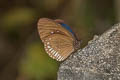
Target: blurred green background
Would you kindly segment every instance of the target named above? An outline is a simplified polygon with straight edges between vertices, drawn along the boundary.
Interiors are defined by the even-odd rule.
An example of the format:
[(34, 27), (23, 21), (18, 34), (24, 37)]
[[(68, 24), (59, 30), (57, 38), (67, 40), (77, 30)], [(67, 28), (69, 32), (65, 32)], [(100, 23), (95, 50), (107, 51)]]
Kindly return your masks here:
[(83, 41), (81, 47), (83, 47), (88, 44), (87, 43), (88, 41), (92, 39), (94, 35), (100, 35), (114, 24), (118, 23), (120, 19), (120, 0), (0, 0), (0, 80), (56, 80), (57, 76), (58, 67), (60, 64), (60, 62), (58, 62), (50, 58), (45, 52), (43, 48), (43, 45), (39, 37), (37, 30), (37, 22), (39, 18), (48, 17), (46, 18), (57, 19), (63, 19), (73, 30), (79, 39)]

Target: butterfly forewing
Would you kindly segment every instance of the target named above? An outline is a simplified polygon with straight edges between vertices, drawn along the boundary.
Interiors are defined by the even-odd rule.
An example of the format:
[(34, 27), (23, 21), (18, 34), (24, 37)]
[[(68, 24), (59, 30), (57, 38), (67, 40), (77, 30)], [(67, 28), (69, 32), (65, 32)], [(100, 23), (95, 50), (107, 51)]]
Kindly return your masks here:
[(38, 28), (40, 36), (41, 40), (42, 39), (47, 36), (51, 35), (52, 33), (56, 33), (58, 31), (59, 32), (60, 30), (61, 34), (65, 34), (64, 35), (68, 36), (73, 39), (73, 37), (71, 33), (62, 27), (61, 26), (61, 25), (57, 23), (53, 20), (47, 18), (43, 18), (39, 20), (38, 23)]
[(40, 19), (38, 23), (38, 29), (40, 36), (41, 39), (44, 44), (45, 51), (49, 54), (49, 56), (58, 61), (62, 61), (68, 57), (74, 50), (73, 41), (74, 43), (74, 38), (70, 32), (69, 32), (59, 24), (52, 20), (51, 19), (43, 18), (44, 19)]

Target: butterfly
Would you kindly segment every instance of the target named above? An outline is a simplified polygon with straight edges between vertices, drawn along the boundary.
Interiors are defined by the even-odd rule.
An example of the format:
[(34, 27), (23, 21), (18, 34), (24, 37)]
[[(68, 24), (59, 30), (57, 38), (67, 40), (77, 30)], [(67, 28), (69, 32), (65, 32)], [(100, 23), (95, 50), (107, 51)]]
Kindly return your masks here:
[(62, 61), (66, 59), (70, 54), (80, 47), (80, 41), (78, 41), (75, 35), (71, 29), (67, 24), (65, 24), (63, 20), (58, 19), (54, 20), (46, 18), (42, 18), (40, 19), (39, 20), (37, 26), (39, 34), (41, 39), (44, 44), (44, 47), (47, 54), (48, 52), (48, 55), (54, 59), (56, 59), (58, 61)]

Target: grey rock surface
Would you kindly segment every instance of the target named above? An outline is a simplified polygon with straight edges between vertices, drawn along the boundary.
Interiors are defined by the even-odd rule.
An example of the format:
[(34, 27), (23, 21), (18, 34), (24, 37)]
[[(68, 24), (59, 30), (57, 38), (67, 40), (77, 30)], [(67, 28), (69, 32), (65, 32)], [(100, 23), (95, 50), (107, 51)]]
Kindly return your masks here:
[(61, 64), (59, 68), (57, 80), (120, 80), (120, 24), (116, 24), (110, 29), (105, 32), (100, 36), (95, 36), (93, 40), (89, 41), (87, 46), (86, 47), (75, 52), (68, 58), (63, 62)]

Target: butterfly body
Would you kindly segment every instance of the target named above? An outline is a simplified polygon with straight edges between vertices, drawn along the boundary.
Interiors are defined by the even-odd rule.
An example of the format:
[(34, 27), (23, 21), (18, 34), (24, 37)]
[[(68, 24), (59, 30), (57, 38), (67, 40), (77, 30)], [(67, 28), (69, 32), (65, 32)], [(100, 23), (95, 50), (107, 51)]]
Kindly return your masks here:
[(58, 61), (62, 61), (66, 59), (73, 51), (75, 51), (76, 48), (75, 47), (78, 42), (75, 37), (73, 32), (72, 31), (69, 26), (60, 21), (57, 21), (46, 18), (43, 18), (39, 20), (38, 23), (38, 31), (41, 39), (44, 44), (45, 51), (49, 54), (48, 55), (54, 59), (56, 59)]

